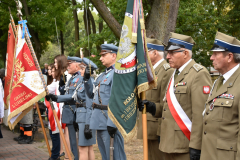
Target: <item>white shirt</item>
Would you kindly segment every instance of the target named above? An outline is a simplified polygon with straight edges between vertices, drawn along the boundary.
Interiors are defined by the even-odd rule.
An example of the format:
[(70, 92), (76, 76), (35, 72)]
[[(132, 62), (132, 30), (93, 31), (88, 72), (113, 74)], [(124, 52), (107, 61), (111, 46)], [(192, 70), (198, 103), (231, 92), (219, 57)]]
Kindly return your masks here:
[(223, 75), (224, 79), (223, 84), (230, 78), (235, 71), (239, 68), (239, 64), (237, 65)]
[(157, 62), (153, 67), (154, 71), (158, 66), (158, 65), (165, 59), (163, 58)]
[(191, 59), (188, 61), (177, 70), (179, 70), (179, 74), (178, 75), (183, 71), (186, 66), (190, 63), (192, 59)]

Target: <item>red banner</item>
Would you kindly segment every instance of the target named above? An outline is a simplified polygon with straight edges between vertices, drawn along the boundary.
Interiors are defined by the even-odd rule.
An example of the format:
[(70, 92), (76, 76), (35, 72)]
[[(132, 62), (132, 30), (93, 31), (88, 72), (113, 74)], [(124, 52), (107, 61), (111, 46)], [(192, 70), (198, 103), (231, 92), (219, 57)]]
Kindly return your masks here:
[(36, 67), (32, 57), (29, 49), (24, 38), (22, 40), (22, 31), (20, 25), (18, 28), (18, 41), (16, 49), (14, 69), (13, 80), (10, 91), (9, 113), (8, 118), (8, 122), (10, 129), (13, 129), (16, 124), (21, 120), (23, 116), (27, 114), (32, 108), (31, 106), (36, 102), (46, 95), (44, 87), (41, 79), (39, 75), (39, 72)]
[(11, 79), (13, 71), (13, 63), (14, 57), (15, 41), (15, 37), (13, 29), (11, 24), (9, 24), (8, 38), (7, 45), (6, 63), (5, 69), (6, 69), (5, 73), (5, 77), (4, 92), (4, 104), (6, 109), (8, 108), (9, 104), (9, 92), (11, 81)]

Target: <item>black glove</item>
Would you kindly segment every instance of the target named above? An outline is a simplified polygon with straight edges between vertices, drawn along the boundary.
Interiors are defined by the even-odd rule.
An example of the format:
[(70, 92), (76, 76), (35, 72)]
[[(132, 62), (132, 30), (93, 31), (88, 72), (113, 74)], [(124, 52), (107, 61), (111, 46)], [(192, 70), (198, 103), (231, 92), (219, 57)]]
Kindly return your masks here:
[(147, 100), (144, 100), (138, 99), (138, 103), (139, 111), (143, 111), (144, 107), (144, 104), (146, 104), (146, 111), (150, 113), (154, 116), (156, 111), (156, 107), (155, 103)]
[(85, 125), (84, 132), (85, 138), (87, 139), (91, 139), (92, 137), (92, 131), (93, 130), (89, 129), (89, 125)]
[[(56, 102), (58, 97), (59, 96), (52, 94), (50, 94), (46, 96), (46, 98), (49, 102), (50, 98), (51, 100)], [(49, 99), (48, 100), (48, 98), (49, 98)]]
[(190, 160), (200, 160), (201, 150), (193, 149), (194, 148), (189, 148), (189, 150)]
[[(90, 78), (90, 69), (89, 65), (88, 65), (85, 70), (84, 77), (84, 81), (88, 81)], [(91, 74), (93, 74), (93, 69), (91, 66)]]
[(107, 125), (107, 129), (109, 134), (111, 138), (114, 138), (115, 133), (117, 132), (117, 128), (112, 127), (108, 126)]
[(76, 132), (80, 130), (79, 129), (78, 122), (77, 124), (74, 120), (73, 122), (73, 125)]
[(60, 88), (61, 87), (65, 85), (67, 78), (67, 76), (65, 75), (61, 75), (59, 83)]
[(50, 95), (49, 94), (45, 96), (46, 100), (49, 101), (50, 99)]

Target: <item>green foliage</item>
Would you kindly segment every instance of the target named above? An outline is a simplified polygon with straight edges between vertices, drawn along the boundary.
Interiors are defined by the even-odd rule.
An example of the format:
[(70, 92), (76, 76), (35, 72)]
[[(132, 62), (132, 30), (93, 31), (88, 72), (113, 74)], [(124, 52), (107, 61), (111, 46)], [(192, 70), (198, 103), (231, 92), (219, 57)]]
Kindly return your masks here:
[(176, 29), (176, 33), (184, 34), (187, 35), (192, 36), (196, 43), (196, 44), (193, 48), (193, 59), (205, 66), (208, 67), (212, 64), (210, 59), (211, 52), (209, 52), (214, 42), (215, 36), (217, 31), (223, 32), (223, 33), (234, 36), (240, 39), (239, 32), (240, 22), (239, 24), (240, 8), (240, 1), (238, 0), (228, 1), (230, 0), (194, 0), (190, 1), (186, 0), (181, 0), (178, 15)]

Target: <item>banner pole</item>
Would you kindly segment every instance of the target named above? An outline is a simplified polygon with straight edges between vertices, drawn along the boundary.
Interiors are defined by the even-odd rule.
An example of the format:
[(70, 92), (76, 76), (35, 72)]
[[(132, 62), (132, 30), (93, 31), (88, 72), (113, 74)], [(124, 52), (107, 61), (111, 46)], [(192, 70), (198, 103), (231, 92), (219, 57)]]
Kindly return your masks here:
[[(36, 67), (38, 71), (40, 76), (45, 89), (47, 94), (49, 94), (49, 92), (47, 88), (47, 86), (41, 71), (40, 66), (37, 59), (36, 55), (31, 42), (29, 36), (27, 32), (27, 30), (25, 27), (26, 31), (25, 29), (25, 35), (26, 41), (31, 53)], [(61, 126), (58, 118), (54, 107), (52, 101), (53, 100), (49, 100), (49, 102), (50, 102), (54, 117), (56, 121), (57, 125), (58, 126), (61, 138), (62, 139), (67, 153), (70, 160), (72, 160), (72, 158), (68, 147), (65, 139), (63, 133), (62, 128)]]
[(43, 132), (45, 140), (47, 140), (47, 142), (46, 142), (49, 154), (50, 158), (51, 156), (51, 152), (50, 145), (49, 145), (46, 133), (45, 129), (41, 115), (41, 113), (39, 107), (38, 102), (35, 103), (37, 110), (38, 114), (42, 129), (43, 129)]
[[(142, 112), (142, 124), (143, 140), (143, 150), (144, 160), (148, 160), (148, 144), (147, 129), (147, 119), (146, 108), (146, 104), (144, 104), (144, 108)], [(145, 91), (141, 93), (141, 99), (144, 100), (146, 99), (146, 95)]]

